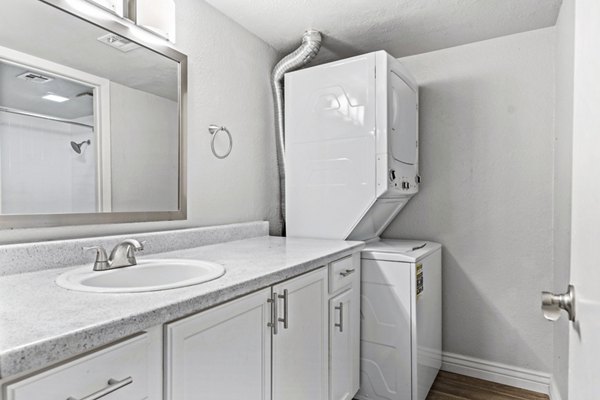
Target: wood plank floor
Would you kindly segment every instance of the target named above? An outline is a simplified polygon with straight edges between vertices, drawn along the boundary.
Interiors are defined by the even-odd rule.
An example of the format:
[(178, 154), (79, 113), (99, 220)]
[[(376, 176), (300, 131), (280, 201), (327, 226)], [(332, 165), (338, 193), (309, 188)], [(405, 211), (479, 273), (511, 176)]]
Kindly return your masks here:
[(447, 372), (440, 371), (428, 395), (427, 400), (550, 400), (547, 395), (487, 381)]

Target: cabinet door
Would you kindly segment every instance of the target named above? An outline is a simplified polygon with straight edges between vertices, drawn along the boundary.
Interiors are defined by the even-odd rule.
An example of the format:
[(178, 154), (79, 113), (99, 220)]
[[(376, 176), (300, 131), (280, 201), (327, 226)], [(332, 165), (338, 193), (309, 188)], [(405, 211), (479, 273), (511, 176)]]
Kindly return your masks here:
[(330, 317), (329, 328), (330, 351), (329, 380), (329, 400), (351, 400), (356, 392), (354, 389), (354, 370), (359, 368), (355, 365), (354, 356), (356, 344), (355, 331), (356, 320), (355, 311), (358, 307), (355, 303), (354, 288), (352, 288), (333, 298), (329, 302), (329, 313)]
[[(323, 268), (280, 284), (273, 287), (273, 293), (277, 295), (278, 320), (287, 318), (287, 329), (282, 321), (277, 321), (278, 333), (273, 335), (273, 400), (323, 400), (327, 399), (328, 375), (328, 332), (327, 271)], [(287, 316), (285, 312), (287, 306)]]
[(270, 305), (266, 302), (270, 297), (271, 289), (266, 289), (215, 308), (167, 325), (166, 330), (166, 342), (167, 346), (166, 359), (166, 400), (240, 400), (269, 400), (271, 396), (271, 330), (267, 325), (270, 320)]

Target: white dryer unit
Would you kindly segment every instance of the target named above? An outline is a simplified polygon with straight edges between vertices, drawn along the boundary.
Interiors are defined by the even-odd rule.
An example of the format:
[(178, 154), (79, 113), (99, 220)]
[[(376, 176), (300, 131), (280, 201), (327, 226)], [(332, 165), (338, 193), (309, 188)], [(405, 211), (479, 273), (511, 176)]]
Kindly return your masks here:
[(420, 179), (418, 175), (418, 86), (402, 64), (384, 51), (380, 51), (285, 74), (285, 135), (287, 236), (336, 239), (366, 240), (378, 237), (412, 196), (417, 193)]
[(441, 244), (421, 241), (381, 240), (370, 244), (362, 251), (361, 298), (361, 387), (355, 398), (361, 400), (424, 400), (441, 366), (442, 325), (441, 294)]

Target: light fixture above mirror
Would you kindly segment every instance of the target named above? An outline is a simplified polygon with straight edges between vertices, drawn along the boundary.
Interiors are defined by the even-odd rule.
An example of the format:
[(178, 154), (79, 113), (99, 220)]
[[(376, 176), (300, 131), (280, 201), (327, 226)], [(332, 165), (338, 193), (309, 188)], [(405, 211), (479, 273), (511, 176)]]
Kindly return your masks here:
[(82, 1), (86, 1), (112, 13), (120, 17), (133, 22), (138, 26), (155, 34), (175, 44), (175, 4), (174, 0), (71, 0), (71, 2)]
[(101, 7), (121, 17), (126, 17), (125, 9), (126, 10), (125, 6), (126, 0), (84, 0)]

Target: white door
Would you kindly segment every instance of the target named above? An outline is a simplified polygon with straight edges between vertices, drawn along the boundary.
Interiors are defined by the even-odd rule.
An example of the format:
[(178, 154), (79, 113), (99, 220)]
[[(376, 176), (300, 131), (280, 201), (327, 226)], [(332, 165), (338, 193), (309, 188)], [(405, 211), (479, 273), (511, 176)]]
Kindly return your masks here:
[(325, 267), (317, 270), (273, 287), (273, 292), (277, 297), (277, 333), (273, 332), (273, 342), (272, 387), (274, 400), (327, 400), (328, 372), (328, 337), (327, 277)]
[(391, 152), (394, 159), (405, 164), (414, 165), (417, 160), (418, 125), (418, 113), (414, 111), (417, 104), (417, 93), (398, 75), (392, 71), (390, 73), (390, 84), (391, 88), (389, 94), (390, 99), (389, 106), (389, 122), (391, 129)]
[(597, 253), (600, 242), (600, 80), (599, 74), (600, 68), (600, 3), (596, 0), (577, 0), (575, 8), (575, 69), (573, 159), (571, 277), (575, 290), (575, 306), (576, 320), (571, 326), (570, 332), (569, 379), (569, 400), (585, 400), (600, 399), (600, 385), (598, 363), (600, 356), (600, 261)]
[(329, 302), (329, 338), (330, 342), (329, 375), (329, 392), (330, 390), (329, 400), (351, 400), (359, 388), (354, 386), (354, 376), (359, 367), (355, 359), (355, 348), (358, 348), (357, 335), (359, 333), (356, 328), (359, 324), (356, 311), (359, 307), (355, 294), (356, 289), (352, 288), (333, 298)]
[(196, 400), (200, 399), (215, 400), (269, 400), (271, 396), (271, 329), (268, 325), (270, 318), (270, 306), (267, 302), (272, 290), (268, 288), (209, 310), (167, 325), (166, 334), (166, 400)]

